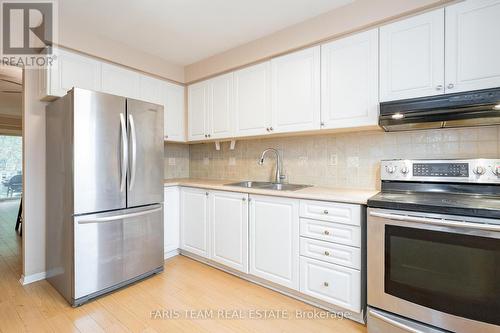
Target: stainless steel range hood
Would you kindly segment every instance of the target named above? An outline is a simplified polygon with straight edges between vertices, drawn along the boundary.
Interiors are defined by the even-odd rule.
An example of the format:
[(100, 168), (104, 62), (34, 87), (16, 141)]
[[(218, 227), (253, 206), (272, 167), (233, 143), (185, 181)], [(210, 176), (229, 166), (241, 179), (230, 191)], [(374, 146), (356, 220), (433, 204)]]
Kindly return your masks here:
[(401, 131), (425, 129), (446, 128), (475, 126), (496, 125), (500, 125), (500, 86), (499, 88), (487, 89), (434, 96), (394, 101), (380, 103), (380, 110), (379, 125), (386, 131)]

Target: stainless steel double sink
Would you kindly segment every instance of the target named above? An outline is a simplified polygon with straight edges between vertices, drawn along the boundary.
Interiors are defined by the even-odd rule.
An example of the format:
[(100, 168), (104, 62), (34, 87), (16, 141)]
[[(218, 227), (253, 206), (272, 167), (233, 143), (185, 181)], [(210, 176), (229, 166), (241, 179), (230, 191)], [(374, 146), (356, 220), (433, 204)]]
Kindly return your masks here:
[(225, 184), (223, 185), (227, 186), (233, 186), (245, 188), (250, 188), (263, 189), (283, 191), (294, 191), (308, 187), (312, 185), (290, 184), (274, 183), (270, 182), (254, 181), (244, 181), (240, 182)]

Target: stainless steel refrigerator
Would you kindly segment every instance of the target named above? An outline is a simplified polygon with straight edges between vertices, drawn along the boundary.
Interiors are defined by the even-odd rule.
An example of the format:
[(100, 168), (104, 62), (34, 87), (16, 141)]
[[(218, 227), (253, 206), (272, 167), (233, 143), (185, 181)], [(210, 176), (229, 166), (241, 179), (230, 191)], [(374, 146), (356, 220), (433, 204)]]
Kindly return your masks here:
[(65, 96), (49, 104), (46, 109), (46, 268), (48, 281), (74, 306), (163, 270), (163, 107), (158, 105), (113, 95), (75, 88)]

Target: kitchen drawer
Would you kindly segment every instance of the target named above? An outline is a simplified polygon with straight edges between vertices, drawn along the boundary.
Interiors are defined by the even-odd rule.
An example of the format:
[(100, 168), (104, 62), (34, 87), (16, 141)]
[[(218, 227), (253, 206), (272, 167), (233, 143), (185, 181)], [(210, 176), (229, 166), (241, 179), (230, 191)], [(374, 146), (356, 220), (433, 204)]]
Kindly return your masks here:
[(359, 247), (361, 246), (361, 231), (360, 227), (356, 226), (334, 223), (316, 220), (301, 218), (300, 221), (300, 236), (307, 237), (350, 246)]
[(303, 293), (330, 303), (358, 313), (360, 312), (361, 298), (361, 274), (359, 270), (348, 268), (301, 256), (300, 261), (300, 291)]
[(356, 269), (360, 269), (361, 265), (361, 249), (349, 246), (341, 245), (323, 241), (300, 237), (300, 255), (325, 261), (331, 263), (345, 266)]
[(302, 200), (300, 200), (300, 217), (323, 220), (333, 222), (360, 226), (361, 212), (361, 206), (359, 205), (338, 203), (332, 202)]

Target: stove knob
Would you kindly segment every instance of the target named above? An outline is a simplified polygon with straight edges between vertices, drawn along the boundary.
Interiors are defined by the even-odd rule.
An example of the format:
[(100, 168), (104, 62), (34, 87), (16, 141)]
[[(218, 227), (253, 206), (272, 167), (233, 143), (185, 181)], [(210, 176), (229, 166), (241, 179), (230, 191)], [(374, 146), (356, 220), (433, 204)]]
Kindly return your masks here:
[(410, 170), (409, 169), (407, 166), (405, 166), (401, 168), (400, 172), (405, 175), (409, 173)]
[(393, 174), (394, 173), (396, 168), (393, 166), (386, 166), (386, 170), (389, 174)]
[(473, 172), (477, 175), (483, 175), (486, 171), (486, 169), (482, 166), (476, 166), (473, 170)]
[(493, 170), (493, 173), (498, 177), (500, 177), (500, 166), (495, 166)]

